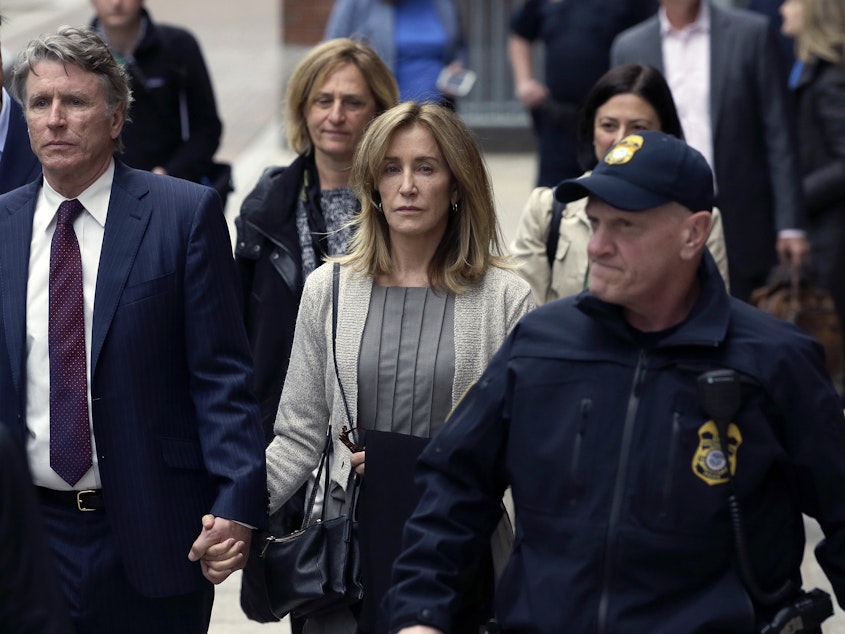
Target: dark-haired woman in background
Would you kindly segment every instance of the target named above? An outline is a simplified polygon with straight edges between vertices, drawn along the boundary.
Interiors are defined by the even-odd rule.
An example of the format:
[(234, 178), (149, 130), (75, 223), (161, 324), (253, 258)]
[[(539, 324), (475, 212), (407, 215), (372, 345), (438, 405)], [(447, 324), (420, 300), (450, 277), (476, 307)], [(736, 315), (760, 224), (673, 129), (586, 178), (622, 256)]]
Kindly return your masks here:
[[(519, 273), (531, 284), (537, 305), (578, 293), (585, 289), (588, 267), (587, 244), (592, 231), (585, 210), (586, 198), (556, 208), (551, 187), (538, 187), (531, 193), (522, 214), (511, 249)], [(579, 159), (584, 169), (591, 170), (613, 145), (626, 136), (644, 130), (659, 130), (683, 139), (682, 128), (670, 90), (661, 73), (649, 65), (627, 64), (613, 68), (600, 78), (585, 98), (579, 121)], [(712, 229), (707, 244), (727, 285), (727, 259), (720, 213), (714, 208)], [(547, 245), (554, 217), (559, 237)]]

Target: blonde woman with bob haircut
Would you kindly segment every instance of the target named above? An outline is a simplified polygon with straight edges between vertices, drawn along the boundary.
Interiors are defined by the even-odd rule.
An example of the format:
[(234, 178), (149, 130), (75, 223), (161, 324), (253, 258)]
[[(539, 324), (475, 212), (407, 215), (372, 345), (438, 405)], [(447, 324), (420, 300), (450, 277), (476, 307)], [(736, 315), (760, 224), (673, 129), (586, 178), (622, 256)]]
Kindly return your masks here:
[(351, 64), (360, 72), (374, 100), (375, 111), (377, 115), (398, 103), (398, 90), (394, 76), (374, 50), (366, 44), (346, 38), (339, 38), (320, 43), (297, 65), (287, 85), (285, 101), (286, 122), (286, 134), (289, 146), (298, 154), (308, 154), (313, 151), (315, 143), (308, 126), (308, 110), (321, 88), (338, 69)]
[(252, 192), (246, 197), (235, 223), (238, 231), (235, 253), (243, 284), (246, 324), (254, 357), (255, 369), (254, 386), (260, 401), (267, 442), (273, 437), (273, 426), (292, 344), (298, 304), (306, 277), (321, 264), (324, 256), (345, 254), (350, 235), (349, 222), (361, 206), (348, 182), (354, 154), (368, 124), (377, 116), (398, 103), (398, 87), (388, 68), (373, 50), (366, 45), (346, 38), (327, 41), (312, 49), (295, 68), (287, 87), (285, 100), (288, 144), (299, 155), (289, 166), (267, 168)]
[[(499, 252), (499, 238), (490, 181), (477, 143), (457, 116), (441, 106), (408, 102), (386, 112), (371, 123), (355, 155), (350, 182), (363, 207), (352, 223), (354, 235), (348, 253), (317, 269), (305, 282), (290, 363), (275, 425), (275, 437), (266, 452), (271, 513), (297, 491), (317, 463), (326, 435), (330, 430), (334, 453), (330, 470), (331, 482), (325, 500), (330, 516), (343, 513), (353, 470), (364, 477), (359, 512), (365, 595), (356, 623), (351, 614), (334, 615), (337, 619), (315, 632), (387, 632), (379, 604), (388, 587), (391, 567), (400, 547), (402, 526), (414, 507), (417, 495), (411, 481), (414, 461), (422, 447), (446, 422), (447, 414), (481, 373), (512, 327), (534, 305), (529, 285), (510, 270)], [(462, 613), (465, 631), (477, 631), (488, 615), (493, 574), (481, 563)], [(337, 370), (356, 430), (347, 436), (340, 433), (347, 421), (332, 354), (332, 283), (335, 263), (340, 268), (337, 327)]]
[[(246, 326), (254, 361), (253, 389), (260, 402), (265, 441), (270, 442), (281, 392), (287, 373), (298, 307), (305, 280), (326, 256), (345, 254), (350, 233), (348, 224), (360, 206), (348, 182), (355, 150), (371, 120), (398, 102), (398, 87), (389, 69), (370, 46), (347, 39), (335, 39), (316, 46), (298, 63), (287, 86), (285, 101), (288, 143), (299, 156), (288, 166), (267, 168), (250, 194), (246, 197), (237, 220), (236, 260), (241, 275)], [(243, 577), (241, 604), (249, 617), (261, 621), (274, 619), (266, 603), (263, 572), (252, 557)], [(304, 500), (294, 499), (269, 520), (274, 532), (285, 532), (301, 524)], [(298, 622), (293, 622), (293, 633), (298, 634)]]

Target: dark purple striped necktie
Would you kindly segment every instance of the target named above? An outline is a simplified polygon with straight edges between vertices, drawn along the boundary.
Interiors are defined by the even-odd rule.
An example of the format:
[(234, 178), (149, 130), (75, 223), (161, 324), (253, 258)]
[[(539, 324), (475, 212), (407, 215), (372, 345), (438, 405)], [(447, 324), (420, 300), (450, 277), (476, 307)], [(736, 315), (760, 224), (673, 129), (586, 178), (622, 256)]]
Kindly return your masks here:
[(56, 227), (51, 246), (49, 286), (50, 439), (50, 464), (53, 470), (72, 486), (92, 467), (92, 456), (88, 409), (83, 287), (80, 248), (72, 223), (84, 208), (77, 199), (62, 202), (59, 208)]

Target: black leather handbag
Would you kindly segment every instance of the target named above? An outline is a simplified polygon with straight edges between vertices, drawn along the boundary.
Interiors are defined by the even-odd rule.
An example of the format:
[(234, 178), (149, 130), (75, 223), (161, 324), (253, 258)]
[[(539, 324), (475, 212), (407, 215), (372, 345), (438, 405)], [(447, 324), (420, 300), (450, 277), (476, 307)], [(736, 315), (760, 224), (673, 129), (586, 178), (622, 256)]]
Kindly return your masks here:
[[(264, 562), (267, 589), (272, 612), (280, 618), (290, 613), (298, 617), (312, 617), (360, 601), (363, 597), (357, 529), (359, 524), (355, 518), (355, 505), (358, 476), (355, 474), (349, 493), (350, 502), (346, 515), (325, 520), (325, 507), (321, 518), (308, 525), (318, 486), (313, 487), (306, 513), (305, 525), (301, 529), (283, 537), (268, 537), (261, 555)], [(317, 475), (325, 472), (325, 486), (324, 491), (328, 492), (329, 474), (327, 455), (331, 444), (330, 431)]]
[[(347, 497), (350, 501), (345, 516), (325, 519), (325, 502), (320, 519), (311, 522), (319, 481), (324, 476), (324, 494), (328, 496), (332, 437), (332, 428), (330, 424), (317, 473), (316, 481), (308, 501), (302, 528), (284, 537), (268, 537), (261, 554), (264, 563), (265, 575), (271, 610), (277, 617), (282, 618), (289, 613), (298, 617), (311, 617), (359, 602), (363, 596), (359, 548), (355, 511), (359, 476), (354, 473)], [(337, 368), (335, 345), (339, 280), (339, 265), (335, 264), (333, 284), (332, 339), (335, 368), (350, 430), (354, 427)]]

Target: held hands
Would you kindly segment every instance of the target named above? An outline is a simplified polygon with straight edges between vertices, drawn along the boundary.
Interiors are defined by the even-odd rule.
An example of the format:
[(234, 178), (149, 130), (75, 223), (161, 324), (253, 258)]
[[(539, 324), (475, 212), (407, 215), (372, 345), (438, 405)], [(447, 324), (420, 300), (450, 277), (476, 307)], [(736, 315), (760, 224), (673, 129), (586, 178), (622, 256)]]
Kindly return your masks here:
[(221, 583), (234, 571), (245, 567), (252, 535), (252, 529), (236, 522), (208, 514), (202, 517), (202, 530), (192, 546), (188, 556), (190, 561), (200, 561), (202, 572), (206, 579), (215, 584)]

